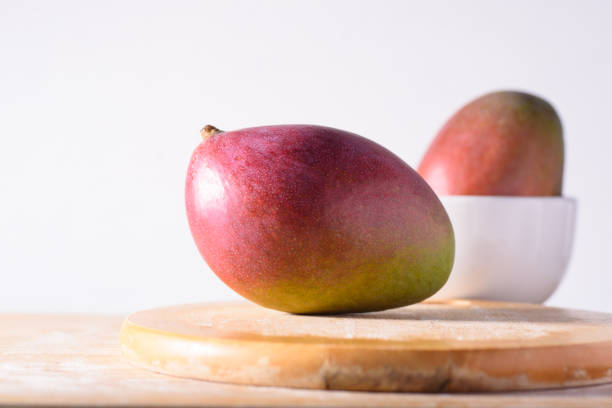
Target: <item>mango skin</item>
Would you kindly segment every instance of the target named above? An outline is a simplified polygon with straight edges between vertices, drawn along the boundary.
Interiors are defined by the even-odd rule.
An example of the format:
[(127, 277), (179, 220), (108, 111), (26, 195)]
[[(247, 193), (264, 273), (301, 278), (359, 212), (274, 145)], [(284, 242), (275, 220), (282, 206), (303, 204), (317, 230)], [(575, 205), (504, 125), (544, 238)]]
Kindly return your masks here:
[(536, 96), (521, 92), (501, 91), (485, 95), (469, 103), (452, 116), (439, 132), (429, 147), (418, 168), (419, 173), (439, 195), (494, 195), (517, 196), (556, 196), (562, 193), (564, 154), (563, 132), (560, 119), (555, 110), (548, 102)]
[(454, 256), (454, 235), (448, 215), (436, 195), (422, 178), (399, 158), (381, 146), (363, 137), (333, 128), (304, 125), (283, 125), (252, 128), (216, 134), (203, 141), (194, 151), (188, 169), (185, 195), (187, 214), (191, 232), (200, 253), (217, 276), (242, 296), (262, 306), (287, 312), (320, 314), (375, 311), (416, 303), (434, 294), (448, 279)]

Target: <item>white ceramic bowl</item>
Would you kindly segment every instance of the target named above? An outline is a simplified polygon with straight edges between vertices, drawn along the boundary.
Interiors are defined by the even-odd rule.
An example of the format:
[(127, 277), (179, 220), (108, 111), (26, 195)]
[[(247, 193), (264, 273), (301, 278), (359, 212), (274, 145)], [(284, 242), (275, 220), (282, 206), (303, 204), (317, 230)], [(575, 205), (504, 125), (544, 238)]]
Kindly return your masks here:
[(576, 199), (561, 197), (444, 196), (440, 198), (448, 213), (454, 228), (456, 247), (454, 266), (447, 283), (433, 298), (438, 299), (467, 298), (536, 303), (542, 303), (554, 292), (564, 275), (572, 249), (576, 209)]

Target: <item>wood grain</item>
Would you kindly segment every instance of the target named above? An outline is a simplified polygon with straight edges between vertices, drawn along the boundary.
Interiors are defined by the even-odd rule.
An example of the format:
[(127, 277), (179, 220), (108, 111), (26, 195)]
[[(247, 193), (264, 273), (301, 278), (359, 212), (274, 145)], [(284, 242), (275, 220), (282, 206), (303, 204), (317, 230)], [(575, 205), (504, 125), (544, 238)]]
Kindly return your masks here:
[(175, 306), (136, 313), (130, 316), (123, 327), (121, 339), (124, 355), (136, 365), (171, 375), (230, 383), (316, 389), (437, 392), (444, 391), (503, 391), (588, 385), (612, 382), (612, 316), (532, 305), (461, 300), (433, 302), (382, 312), (337, 316), (300, 316), (265, 309), (252, 304), (213, 304)]
[(118, 334), (124, 318), (120, 316), (32, 315), (0, 315), (0, 406), (161, 406), (242, 407), (544, 407), (612, 406), (612, 385), (540, 391), (506, 393), (438, 394), (328, 391), (235, 385), (185, 379), (158, 374), (134, 367), (121, 357)]

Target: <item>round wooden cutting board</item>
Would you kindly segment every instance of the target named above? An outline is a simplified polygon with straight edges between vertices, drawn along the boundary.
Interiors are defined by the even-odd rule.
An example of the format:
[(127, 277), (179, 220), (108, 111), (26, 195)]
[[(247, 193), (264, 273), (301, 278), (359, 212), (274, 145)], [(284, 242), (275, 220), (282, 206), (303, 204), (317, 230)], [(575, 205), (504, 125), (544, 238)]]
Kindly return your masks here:
[(562, 387), (612, 382), (612, 315), (523, 304), (457, 300), (424, 303), (382, 312), (329, 316), (300, 316), (265, 309), (249, 303), (184, 305), (138, 312), (128, 317), (120, 331), (123, 355), (136, 365), (165, 374), (219, 382), (318, 389), (389, 391), (495, 391)]

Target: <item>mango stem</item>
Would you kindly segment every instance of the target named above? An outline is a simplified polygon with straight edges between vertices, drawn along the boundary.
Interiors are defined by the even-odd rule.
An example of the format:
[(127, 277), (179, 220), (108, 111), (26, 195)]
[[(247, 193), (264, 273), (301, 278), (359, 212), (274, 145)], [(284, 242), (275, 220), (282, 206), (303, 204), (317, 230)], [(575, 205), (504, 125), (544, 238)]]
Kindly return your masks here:
[(213, 136), (219, 133), (223, 133), (223, 131), (211, 125), (206, 125), (201, 129), (200, 133), (201, 135), (203, 140), (206, 140), (212, 136)]

